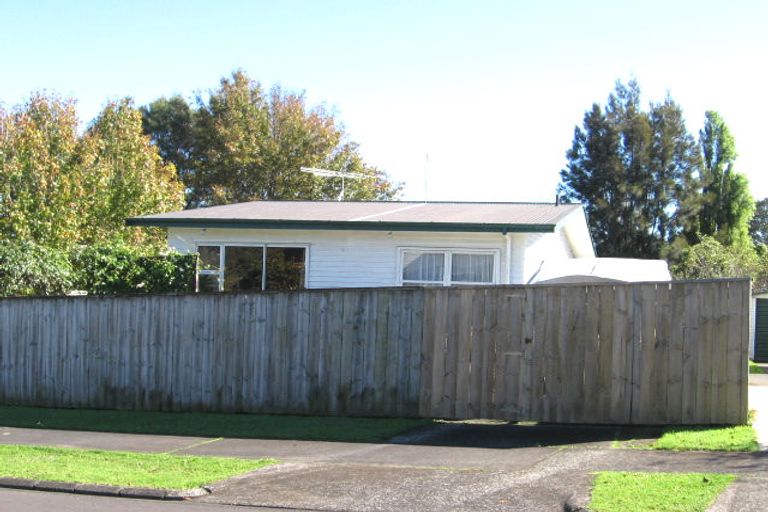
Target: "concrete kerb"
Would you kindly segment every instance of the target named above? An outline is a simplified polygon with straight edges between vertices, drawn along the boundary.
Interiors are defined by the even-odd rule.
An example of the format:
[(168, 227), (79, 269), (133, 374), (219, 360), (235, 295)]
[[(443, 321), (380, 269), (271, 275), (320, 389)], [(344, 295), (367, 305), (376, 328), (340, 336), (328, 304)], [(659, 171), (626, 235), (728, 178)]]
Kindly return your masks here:
[(0, 488), (69, 493), (99, 496), (178, 501), (202, 497), (211, 492), (206, 488), (196, 488), (185, 490), (172, 490), (136, 487), (123, 487), (107, 485), (75, 483), (0, 477)]

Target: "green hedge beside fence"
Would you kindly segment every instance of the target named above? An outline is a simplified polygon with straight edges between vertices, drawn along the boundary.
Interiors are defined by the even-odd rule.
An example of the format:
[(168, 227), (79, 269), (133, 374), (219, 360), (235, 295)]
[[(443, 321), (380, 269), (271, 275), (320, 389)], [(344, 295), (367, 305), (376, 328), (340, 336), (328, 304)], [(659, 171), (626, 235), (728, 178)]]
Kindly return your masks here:
[(196, 254), (186, 254), (172, 253), (164, 255), (150, 256), (145, 255), (135, 248), (124, 246), (115, 247), (87, 247), (73, 253), (72, 261), (76, 276), (76, 288), (92, 294), (170, 293), (175, 292), (194, 292), (194, 285)]
[(57, 249), (45, 247), (31, 242), (21, 241), (0, 240), (0, 296), (39, 295), (61, 295), (72, 289), (74, 276), (73, 268), (66, 253)]
[(172, 253), (159, 255), (148, 254), (144, 249), (124, 245), (106, 246), (88, 246), (77, 249), (70, 253), (28, 242), (0, 241), (0, 296), (62, 295), (75, 290), (98, 295), (119, 294), (193, 292), (197, 254)]

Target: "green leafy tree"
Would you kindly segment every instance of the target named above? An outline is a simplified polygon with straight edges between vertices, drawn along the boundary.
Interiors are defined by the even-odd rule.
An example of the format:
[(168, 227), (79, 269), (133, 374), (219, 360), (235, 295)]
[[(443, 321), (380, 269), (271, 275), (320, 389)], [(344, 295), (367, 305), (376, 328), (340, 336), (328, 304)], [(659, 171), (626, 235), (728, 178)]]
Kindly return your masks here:
[(704, 235), (711, 235), (724, 244), (746, 246), (750, 244), (749, 225), (755, 207), (746, 177), (734, 170), (734, 163), (737, 156), (734, 139), (722, 117), (717, 112), (709, 111), (705, 115), (705, 124), (699, 136), (703, 160), (702, 176), (703, 186), (704, 207), (700, 209), (698, 232)]
[(755, 203), (755, 212), (750, 223), (749, 231), (753, 242), (757, 245), (768, 245), (768, 198), (765, 198)]
[(182, 182), (191, 182), (190, 170), (192, 149), (194, 142), (194, 136), (193, 129), (195, 112), (182, 96), (177, 95), (169, 98), (161, 98), (146, 106), (140, 107), (143, 129), (144, 133), (151, 137), (152, 142), (157, 146), (158, 152), (164, 161), (174, 165)]
[(298, 171), (301, 166), (319, 167), (368, 175), (369, 179), (347, 181), (345, 197), (352, 200), (372, 200), (393, 198), (400, 188), (390, 183), (383, 172), (365, 163), (359, 153), (358, 145), (350, 141), (332, 113), (321, 107), (307, 107), (304, 96), (275, 87), (267, 91), (240, 70), (221, 80), (219, 88), (210, 92), (207, 98), (197, 96), (195, 108), (188, 107), (182, 98), (160, 99), (143, 108), (144, 128), (165, 157), (179, 166), (187, 192), (188, 207), (267, 199), (297, 199), (312, 200), (335, 199), (340, 195), (341, 180), (321, 178)]
[(605, 256), (657, 258), (664, 253), (667, 245), (679, 239), (697, 213), (696, 196), (696, 177), (700, 163), (694, 138), (687, 132), (680, 107), (669, 97), (661, 104), (651, 104), (649, 113), (640, 106), (640, 88), (633, 79), (626, 85), (618, 82), (604, 109), (596, 103), (585, 115), (582, 127), (576, 127), (572, 147), (567, 153), (568, 165), (561, 173), (560, 193), (566, 201), (577, 201), (585, 204), (598, 254)]

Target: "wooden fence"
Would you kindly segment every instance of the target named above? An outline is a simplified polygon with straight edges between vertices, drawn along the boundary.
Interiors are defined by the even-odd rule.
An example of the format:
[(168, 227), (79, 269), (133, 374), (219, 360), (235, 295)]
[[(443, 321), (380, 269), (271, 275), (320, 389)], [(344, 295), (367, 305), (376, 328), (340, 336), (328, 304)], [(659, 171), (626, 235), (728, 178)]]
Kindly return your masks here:
[(743, 423), (746, 419), (749, 279), (666, 283), (477, 287), (465, 288), (322, 290), (284, 293), (110, 297), (19, 298), (0, 300), (0, 403), (41, 406), (163, 410), (233, 411), (341, 415), (489, 418), (574, 423), (651, 424)]

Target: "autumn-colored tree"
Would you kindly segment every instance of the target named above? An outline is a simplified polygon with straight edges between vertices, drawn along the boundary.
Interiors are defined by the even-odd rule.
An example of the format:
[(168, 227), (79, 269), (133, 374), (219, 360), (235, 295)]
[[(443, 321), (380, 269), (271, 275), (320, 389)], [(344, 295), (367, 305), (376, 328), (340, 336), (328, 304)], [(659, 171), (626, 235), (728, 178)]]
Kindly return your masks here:
[(11, 241), (32, 242), (43, 246), (67, 250), (82, 243), (139, 242), (161, 242), (161, 234), (125, 228), (125, 217), (176, 209), (182, 206), (183, 190), (172, 165), (165, 164), (157, 153), (157, 149), (142, 132), (141, 115), (128, 100), (109, 104), (82, 135), (78, 135), (78, 121), (73, 102), (52, 95), (34, 94), (26, 103), (8, 111), (0, 111), (0, 237)]
[(177, 209), (183, 207), (183, 186), (178, 179), (173, 165), (163, 162), (155, 147), (143, 133), (141, 113), (134, 108), (130, 99), (108, 104), (85, 132), (78, 149), (78, 163), (82, 166), (81, 209), (80, 243), (101, 243), (113, 241), (136, 243), (164, 242), (162, 233), (125, 228), (124, 221), (128, 217)]
[(0, 109), (0, 236), (9, 240), (32, 241), (46, 246), (59, 247), (65, 246), (77, 237), (79, 222), (77, 203), (79, 198), (78, 187), (81, 169), (73, 159), (78, 143), (78, 122), (73, 101), (35, 93), (26, 103), (8, 111)]
[(267, 91), (241, 71), (235, 71), (230, 78), (223, 78), (218, 89), (211, 91), (207, 98), (198, 96), (193, 110), (180, 98), (160, 99), (143, 108), (144, 129), (161, 151), (179, 166), (187, 191), (187, 202), (190, 207), (255, 200), (278, 200), (297, 199), (312, 200), (335, 199), (340, 195), (341, 180), (323, 178), (300, 172), (300, 167), (319, 167), (339, 171), (365, 174), (371, 178), (346, 182), (345, 198), (351, 200), (390, 199), (398, 193), (399, 187), (390, 183), (384, 173), (364, 162), (355, 143), (350, 141), (332, 113), (321, 107), (308, 107), (302, 94), (287, 92), (276, 86)]

